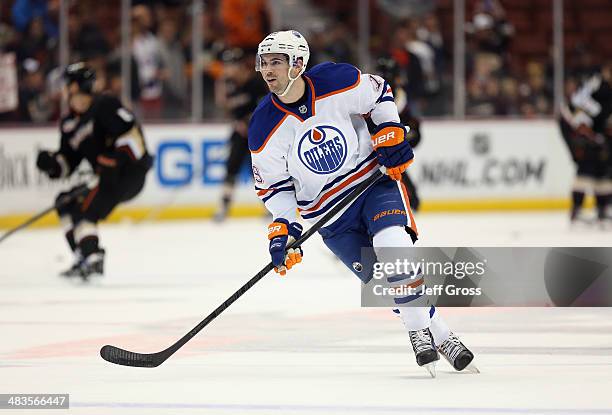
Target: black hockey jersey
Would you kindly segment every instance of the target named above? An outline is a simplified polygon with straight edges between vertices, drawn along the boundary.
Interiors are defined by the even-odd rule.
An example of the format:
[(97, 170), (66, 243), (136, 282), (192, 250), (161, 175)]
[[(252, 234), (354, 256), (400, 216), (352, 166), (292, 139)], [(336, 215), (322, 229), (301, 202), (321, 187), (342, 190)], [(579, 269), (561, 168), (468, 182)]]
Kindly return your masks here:
[(571, 105), (582, 112), (575, 115), (574, 122), (576, 126), (582, 123), (586, 124), (596, 133), (604, 134), (607, 122), (612, 112), (612, 88), (609, 82), (603, 79), (601, 75), (597, 74), (588, 79), (572, 97), (571, 100)]
[(96, 95), (89, 109), (83, 115), (73, 112), (60, 120), (61, 141), (60, 148), (56, 154), (62, 166), (62, 176), (70, 175), (83, 159), (87, 160), (94, 170), (98, 171), (98, 156), (112, 157), (122, 164), (136, 165), (148, 170), (151, 165), (151, 158), (147, 151), (141, 128), (131, 111), (125, 108), (117, 98), (107, 95)]
[(268, 92), (266, 85), (260, 77), (252, 77), (242, 85), (231, 85), (232, 87), (228, 95), (228, 100), (227, 104), (233, 118), (237, 120), (248, 122), (251, 115), (257, 106), (260, 99), (265, 96)]

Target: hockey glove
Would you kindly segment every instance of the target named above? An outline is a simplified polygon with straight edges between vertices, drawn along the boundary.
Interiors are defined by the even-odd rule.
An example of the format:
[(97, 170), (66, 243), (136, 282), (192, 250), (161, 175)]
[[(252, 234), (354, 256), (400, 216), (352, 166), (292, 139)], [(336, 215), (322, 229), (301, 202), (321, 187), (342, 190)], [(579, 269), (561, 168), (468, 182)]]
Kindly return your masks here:
[(389, 122), (380, 124), (372, 135), (372, 141), (373, 147), (376, 152), (379, 163), (386, 167), (386, 174), (394, 180), (400, 180), (403, 173), (412, 161), (414, 155), (406, 137), (407, 133), (405, 127), (400, 123)]
[(287, 245), (292, 243), (301, 236), (303, 228), (299, 223), (295, 222), (290, 223), (285, 219), (278, 219), (268, 226), (268, 239), (270, 240), (269, 249), (275, 271), (284, 277), (287, 270), (291, 269), (296, 264), (301, 262), (303, 253), (301, 247), (287, 249)]
[(40, 151), (38, 154), (36, 164), (37, 168), (48, 175), (50, 178), (55, 179), (61, 177), (62, 169), (60, 163), (59, 163), (55, 154), (51, 152), (47, 151)]

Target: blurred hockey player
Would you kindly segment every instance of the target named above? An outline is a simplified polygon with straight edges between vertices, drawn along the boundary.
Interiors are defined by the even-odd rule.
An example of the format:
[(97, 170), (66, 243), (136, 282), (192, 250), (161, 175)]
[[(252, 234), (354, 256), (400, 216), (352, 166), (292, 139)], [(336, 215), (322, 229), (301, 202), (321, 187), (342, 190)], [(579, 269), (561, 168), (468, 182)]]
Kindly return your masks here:
[(609, 129), (609, 119), (612, 112), (612, 63), (607, 63), (600, 72), (595, 74), (586, 80), (571, 96), (570, 104), (562, 106), (561, 113), (560, 126), (562, 134), (568, 145), (573, 158), (577, 165), (577, 172), (572, 191), (572, 205), (570, 217), (572, 222), (580, 219), (580, 214), (586, 192), (592, 189), (595, 196), (597, 211), (597, 219), (602, 225), (608, 219), (606, 211), (612, 197), (612, 136)]
[[(37, 158), (37, 168), (53, 179), (65, 178), (71, 175), (84, 158), (98, 176), (97, 185), (91, 188), (85, 195), (61, 206), (57, 212), (64, 228), (67, 241), (76, 258), (75, 264), (61, 275), (66, 276), (79, 276), (85, 279), (91, 275), (102, 275), (105, 250), (99, 246), (97, 223), (107, 217), (119, 203), (132, 199), (142, 190), (147, 172), (152, 164), (152, 159), (147, 152), (141, 128), (134, 116), (119, 100), (111, 96), (94, 94), (95, 71), (83, 63), (75, 63), (67, 67), (64, 74), (66, 81), (64, 90), (70, 109), (69, 114), (60, 120), (61, 143), (58, 151), (40, 151)], [(59, 194), (57, 200), (67, 197), (74, 189)]]
[(229, 139), (230, 145), (230, 152), (226, 164), (227, 171), (223, 186), (221, 204), (215, 216), (216, 221), (223, 221), (228, 214), (232, 199), (236, 178), (245, 161), (250, 159), (247, 136), (249, 120), (259, 101), (267, 92), (266, 86), (262, 81), (252, 70), (252, 64), (255, 53), (249, 54), (241, 49), (235, 48), (223, 52), (224, 74), (228, 82), (229, 91), (226, 105), (234, 120), (232, 134)]
[[(282, 275), (302, 260), (302, 248), (286, 249), (287, 245), (302, 235), (302, 227), (296, 220), (297, 211), (306, 222), (314, 223), (339, 201), (382, 166), (386, 168), (386, 177), (367, 190), (319, 231), (326, 246), (358, 277), (366, 284), (372, 277), (372, 267), (361, 264), (361, 248), (373, 250), (379, 261), (392, 262), (397, 251), (383, 247), (410, 248), (417, 239), (417, 229), (413, 219), (406, 190), (400, 179), (413, 157), (406, 130), (400, 120), (391, 89), (386, 81), (379, 76), (362, 73), (352, 65), (327, 62), (320, 64), (305, 72), (310, 53), (307, 42), (300, 33), (290, 30), (270, 34), (259, 44), (256, 65), (271, 92), (260, 102), (251, 119), (248, 140), (252, 158), (252, 167), (257, 193), (274, 218), (268, 230), (269, 249), (276, 272)], [(400, 296), (393, 299), (400, 307), (395, 310), (408, 331), (418, 366), (425, 366), (435, 377), (435, 364), (441, 352), (458, 371), (469, 365), (474, 356), (449, 329), (433, 306), (428, 306), (424, 296)], [(389, 282), (418, 286), (423, 283), (423, 276), (410, 273), (391, 276)], [(373, 126), (373, 134), (369, 133), (365, 119), (369, 118)]]
[[(396, 61), (390, 57), (382, 57), (377, 60), (376, 71), (383, 79), (388, 80), (389, 84), (394, 90), (394, 99), (397, 107), (401, 123), (410, 128), (407, 128), (408, 133), (407, 138), (410, 145), (413, 149), (420, 143), (422, 137), (420, 130), (420, 120), (411, 113), (408, 103), (407, 95), (404, 90), (406, 83), (405, 77), (401, 72), (399, 67)], [(408, 169), (402, 174), (401, 179), (407, 189), (410, 200), (411, 209), (415, 212), (419, 210), (420, 200), (416, 186), (409, 176)], [(373, 133), (376, 127), (372, 122), (369, 117), (365, 117), (370, 133)]]

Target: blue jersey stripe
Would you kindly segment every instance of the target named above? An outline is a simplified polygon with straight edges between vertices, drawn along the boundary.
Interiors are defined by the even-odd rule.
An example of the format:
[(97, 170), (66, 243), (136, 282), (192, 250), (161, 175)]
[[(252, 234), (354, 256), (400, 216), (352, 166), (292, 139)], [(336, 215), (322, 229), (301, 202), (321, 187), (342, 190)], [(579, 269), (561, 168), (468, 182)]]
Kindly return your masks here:
[(255, 186), (255, 189), (258, 190), (268, 190), (273, 189), (292, 180), (291, 178), (288, 178), (275, 183), (271, 185), (267, 188), (261, 188), (257, 186)]
[(387, 90), (389, 86), (389, 85), (386, 80), (383, 85), (383, 89), (382, 92), (376, 102), (378, 103), (382, 102), (383, 97), (386, 93)]
[(262, 200), (264, 203), (277, 194), (281, 192), (288, 191), (295, 191), (295, 187), (293, 186), (288, 186), (286, 187), (278, 188), (274, 190), (271, 194), (263, 198), (262, 199)]

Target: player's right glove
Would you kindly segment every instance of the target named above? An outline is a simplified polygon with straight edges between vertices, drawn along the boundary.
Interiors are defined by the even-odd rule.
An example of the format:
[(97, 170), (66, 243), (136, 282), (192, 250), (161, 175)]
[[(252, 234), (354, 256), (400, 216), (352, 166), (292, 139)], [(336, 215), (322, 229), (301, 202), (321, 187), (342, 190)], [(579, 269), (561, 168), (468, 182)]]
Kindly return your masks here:
[(403, 173), (412, 161), (414, 155), (411, 147), (406, 137), (407, 133), (405, 127), (401, 124), (393, 122), (389, 122), (378, 125), (372, 136), (372, 141), (373, 147), (376, 152), (379, 163), (386, 167), (386, 174), (394, 180), (400, 180)]
[(303, 229), (299, 223), (295, 222), (290, 223), (285, 219), (280, 218), (268, 226), (269, 250), (274, 268), (276, 272), (283, 276), (285, 275), (287, 270), (291, 269), (296, 264), (301, 262), (303, 253), (301, 247), (287, 249), (287, 245), (291, 244), (300, 237)]
[(38, 154), (36, 164), (38, 169), (47, 174), (52, 179), (58, 178), (61, 176), (62, 170), (60, 163), (59, 163), (55, 154), (49, 151), (40, 151)]

